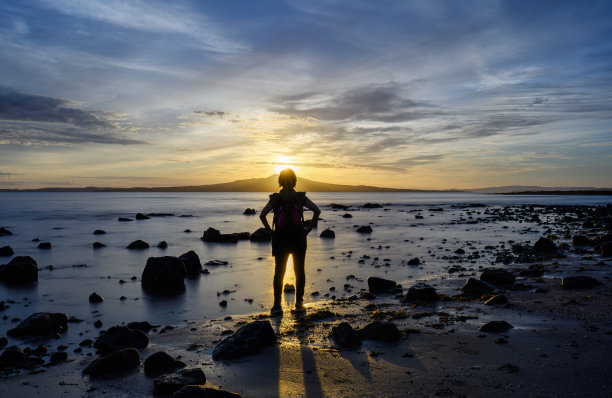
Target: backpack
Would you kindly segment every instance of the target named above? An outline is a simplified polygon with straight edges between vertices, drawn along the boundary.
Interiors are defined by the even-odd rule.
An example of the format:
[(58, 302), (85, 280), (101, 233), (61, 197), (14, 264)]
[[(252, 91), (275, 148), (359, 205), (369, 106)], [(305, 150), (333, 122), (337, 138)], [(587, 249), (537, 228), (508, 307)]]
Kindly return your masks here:
[(303, 221), (302, 204), (293, 201), (287, 202), (283, 202), (279, 200), (278, 206), (275, 212), (273, 223), (275, 232), (276, 231), (289, 235), (300, 233), (304, 232)]

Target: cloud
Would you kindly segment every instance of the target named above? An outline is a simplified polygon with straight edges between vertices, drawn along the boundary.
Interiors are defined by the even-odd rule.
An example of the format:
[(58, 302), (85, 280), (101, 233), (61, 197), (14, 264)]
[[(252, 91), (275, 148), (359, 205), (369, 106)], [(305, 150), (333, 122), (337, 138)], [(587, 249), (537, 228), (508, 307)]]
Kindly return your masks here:
[(206, 116), (215, 116), (221, 118), (222, 118), (227, 115), (227, 113), (222, 111), (203, 111), (197, 110), (192, 112), (194, 113), (194, 114)]
[(76, 103), (66, 100), (43, 96), (20, 93), (9, 89), (0, 89), (0, 144), (71, 144), (86, 143), (119, 144), (123, 145), (140, 144), (144, 142), (119, 135), (121, 127), (117, 121), (111, 119), (115, 115), (109, 112), (83, 110), (75, 107)]

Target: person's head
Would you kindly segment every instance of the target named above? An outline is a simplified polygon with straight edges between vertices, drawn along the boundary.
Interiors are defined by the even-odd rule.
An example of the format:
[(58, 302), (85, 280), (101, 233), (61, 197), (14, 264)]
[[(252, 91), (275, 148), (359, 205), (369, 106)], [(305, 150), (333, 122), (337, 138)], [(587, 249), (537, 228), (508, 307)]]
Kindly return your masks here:
[(285, 169), (280, 172), (278, 180), (279, 186), (284, 188), (285, 189), (292, 189), (296, 186), (297, 180), (297, 178), (295, 173), (292, 169), (288, 168), (286, 169)]

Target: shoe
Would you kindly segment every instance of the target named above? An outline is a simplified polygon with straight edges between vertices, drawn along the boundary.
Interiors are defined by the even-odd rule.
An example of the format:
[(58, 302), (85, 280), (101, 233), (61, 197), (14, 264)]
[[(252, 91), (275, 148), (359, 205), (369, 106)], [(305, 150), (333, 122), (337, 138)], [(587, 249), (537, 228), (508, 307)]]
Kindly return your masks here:
[(298, 313), (304, 313), (306, 312), (306, 308), (304, 306), (302, 302), (296, 302), (295, 307), (295, 309), (291, 312)]
[(280, 315), (283, 313), (282, 306), (279, 304), (274, 304), (270, 312), (272, 316), (275, 316)]

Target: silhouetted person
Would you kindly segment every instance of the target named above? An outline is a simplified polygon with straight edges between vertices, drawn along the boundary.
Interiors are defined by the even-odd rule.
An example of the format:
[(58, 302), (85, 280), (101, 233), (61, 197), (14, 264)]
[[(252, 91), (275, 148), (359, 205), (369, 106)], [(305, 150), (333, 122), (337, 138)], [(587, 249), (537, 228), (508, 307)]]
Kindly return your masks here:
[[(297, 182), (297, 178), (293, 170), (285, 169), (279, 173), (278, 183), (281, 188), (279, 193), (270, 194), (270, 199), (260, 213), (260, 219), (267, 230), (272, 231), (272, 253), (275, 258), (275, 270), (273, 283), (274, 291), (274, 304), (271, 311), (273, 315), (282, 313), (281, 298), (284, 276), (289, 255), (292, 254), (296, 281), (296, 301), (295, 305), (296, 311), (304, 311), (303, 300), (305, 281), (305, 257), (307, 245), (306, 237), (311, 230), (316, 227), (320, 212), (319, 208), (306, 196), (305, 192), (296, 192), (294, 188)], [(303, 211), (304, 206), (313, 211), (313, 218), (308, 222), (304, 222)], [(267, 220), (267, 215), (270, 211), (274, 211), (273, 231)]]

